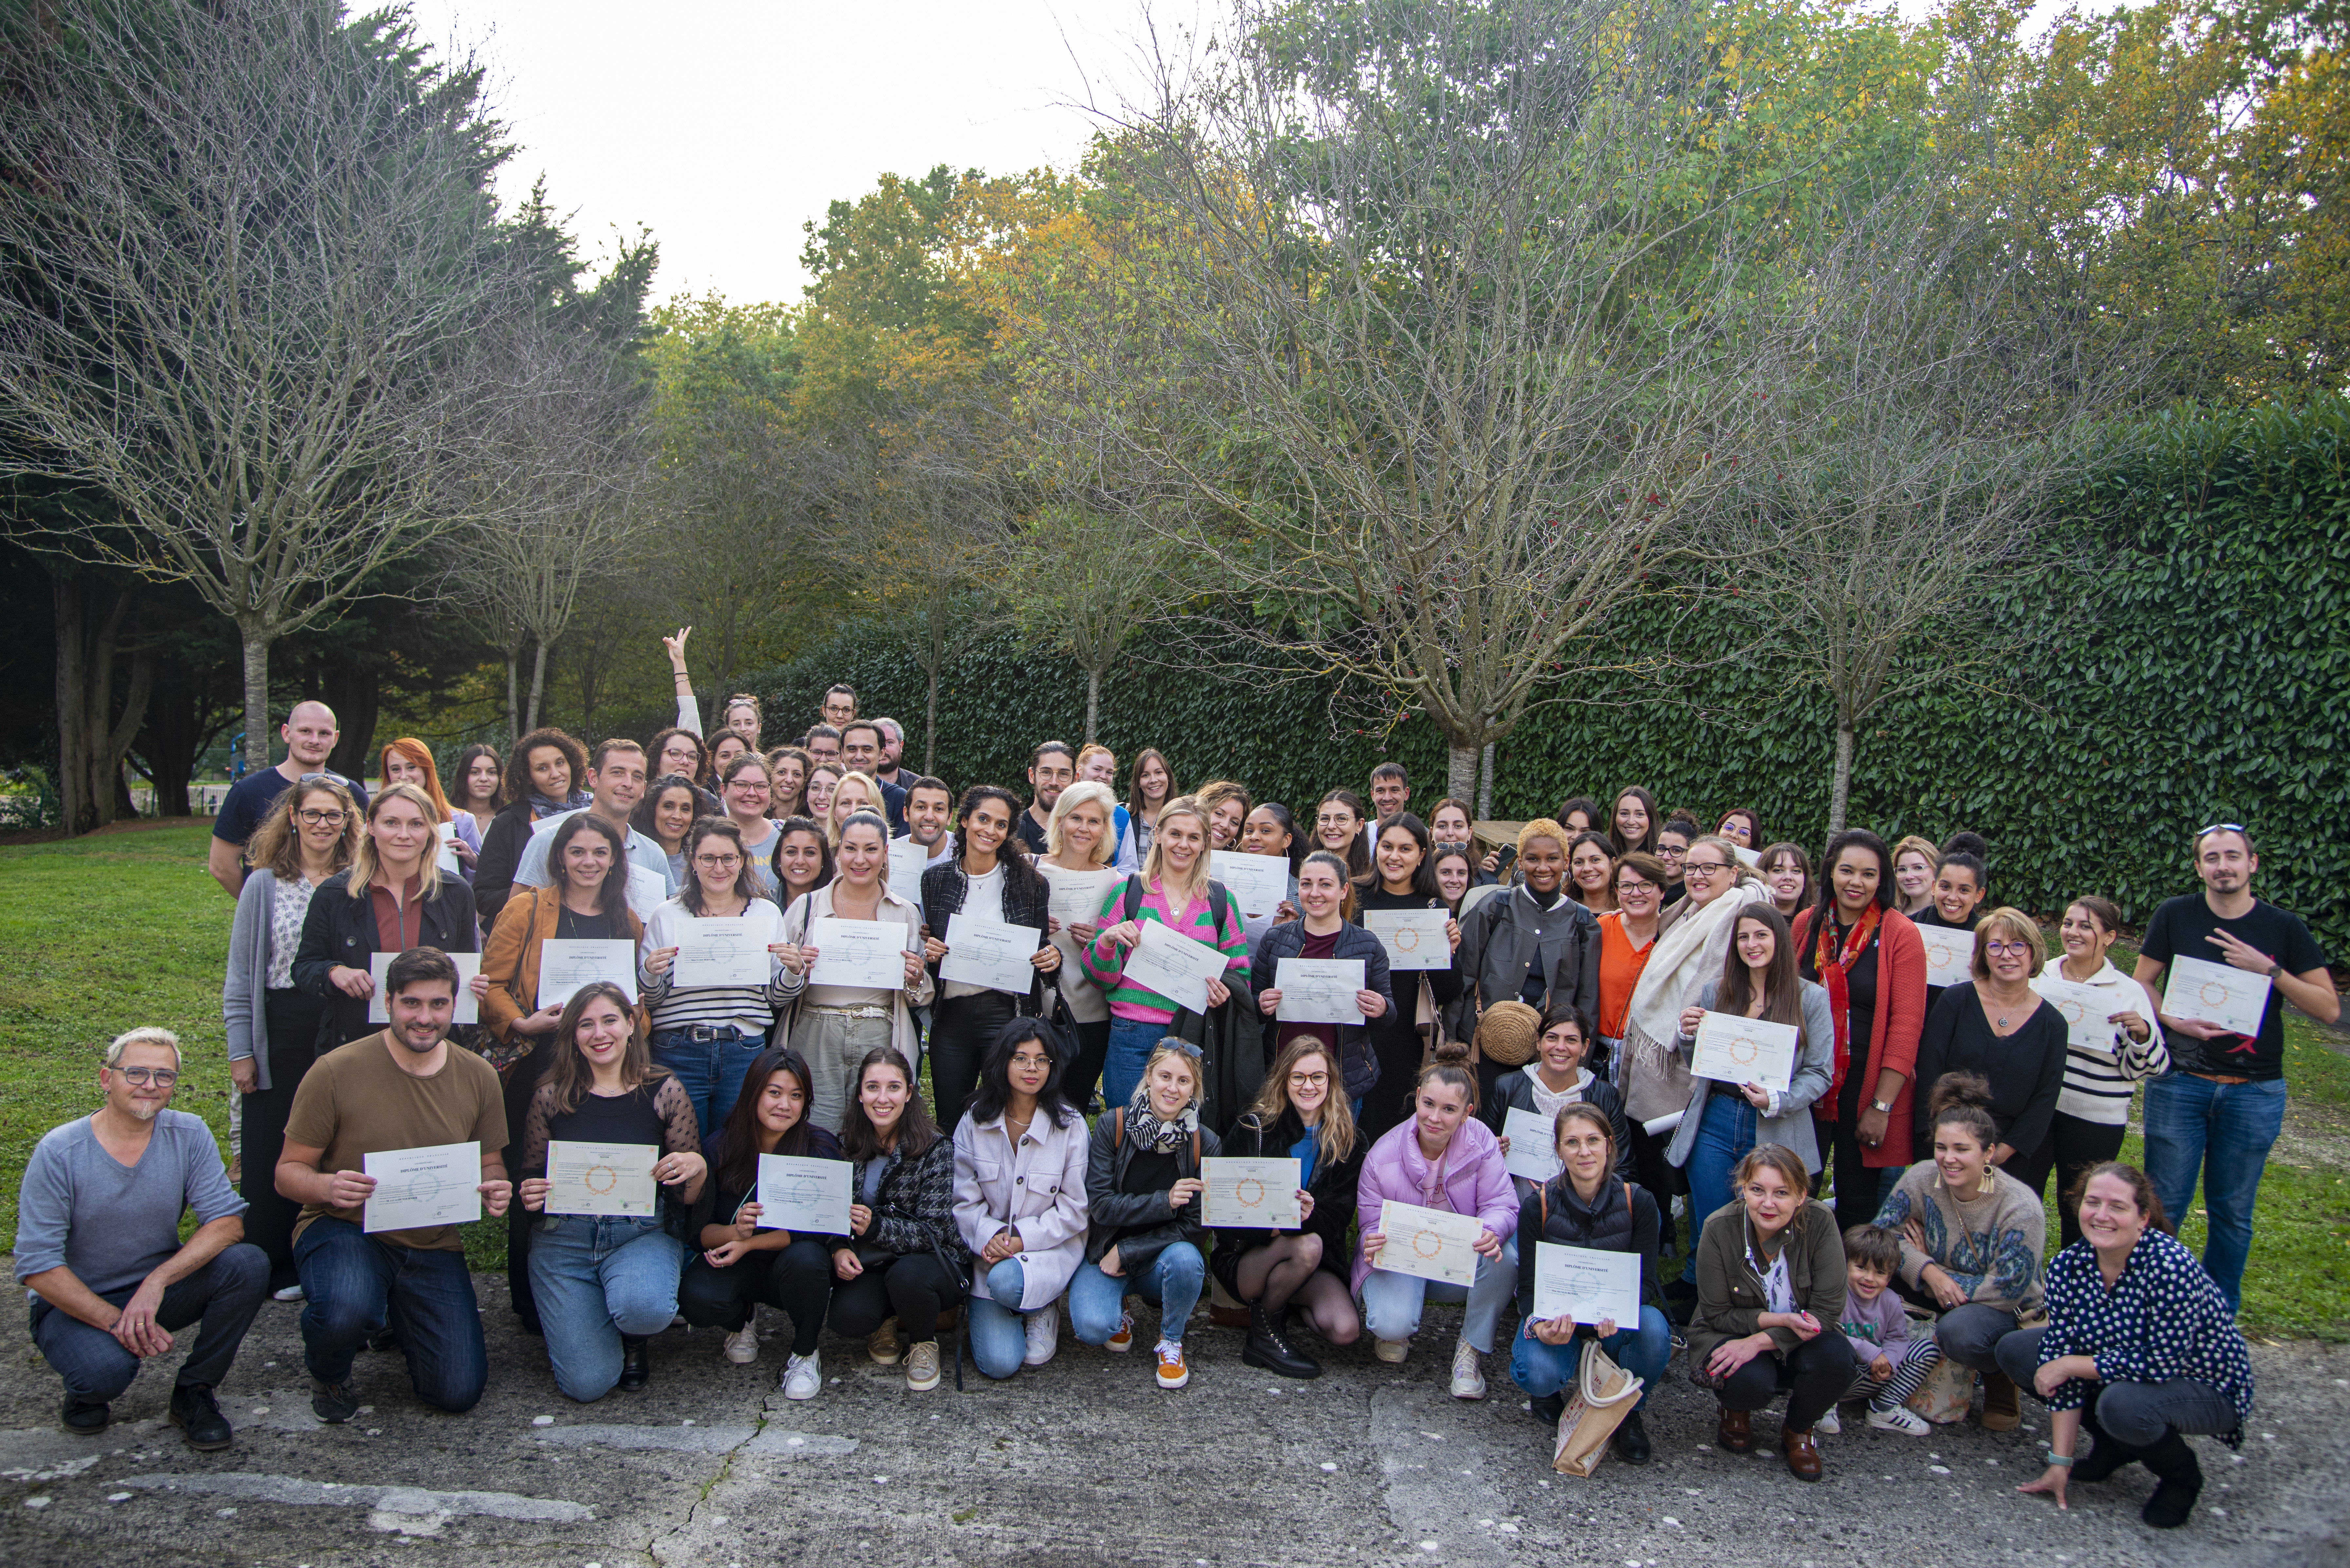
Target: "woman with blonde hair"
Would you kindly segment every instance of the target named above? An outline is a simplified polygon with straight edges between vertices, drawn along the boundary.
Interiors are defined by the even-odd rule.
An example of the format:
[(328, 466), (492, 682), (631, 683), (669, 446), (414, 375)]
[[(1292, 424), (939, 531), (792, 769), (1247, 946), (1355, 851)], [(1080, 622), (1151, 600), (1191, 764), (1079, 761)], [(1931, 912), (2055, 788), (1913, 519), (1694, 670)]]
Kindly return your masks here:
[(293, 968), (308, 904), (318, 888), (349, 865), (360, 836), (360, 815), (348, 791), (331, 779), (317, 777), (284, 790), (245, 847), (250, 868), (238, 897), (222, 996), (233, 1084), (241, 1097), (241, 1190), (246, 1200), (246, 1238), (268, 1253), (274, 1291), (284, 1300), (299, 1300), (300, 1289), (291, 1253), (293, 1228), (301, 1207), (276, 1193), (275, 1172), (296, 1090), (312, 1064), (328, 1003), (296, 986)]
[(440, 813), (439, 821), (452, 825), (453, 832), (445, 841), (457, 864), (454, 869), (470, 886), (481, 847), (480, 829), (472, 813), (452, 808), (442, 787), (432, 753), (425, 743), (412, 737), (400, 737), (386, 744), (380, 756), (380, 775), (382, 784), (411, 783), (423, 790)]
[(852, 815), (860, 811), (886, 815), (879, 785), (868, 774), (852, 771), (843, 774), (835, 787), (824, 818), (830, 846), (837, 851), (841, 826)]
[(296, 985), (328, 1002), (316, 1041), (321, 1053), (365, 1037), (382, 1027), (368, 1018), (376, 986), (369, 963), (377, 951), (395, 954), (426, 945), (449, 953), (477, 953), (479, 940), (472, 892), (461, 879), (444, 877), (437, 862), (434, 805), (422, 790), (409, 783), (385, 785), (370, 801), (349, 867), (321, 883), (305, 912), (301, 940), (292, 971)]
[(1111, 1019), (1103, 1076), (1106, 1101), (1115, 1106), (1133, 1095), (1151, 1051), (1167, 1036), (1179, 1011), (1176, 1002), (1124, 979), (1128, 957), (1142, 939), (1142, 925), (1149, 921), (1220, 950), (1228, 959), (1222, 973), (1206, 983), (1209, 1008), (1222, 1007), (1250, 961), (1238, 902), (1209, 877), (1209, 815), (1194, 797), (1181, 795), (1161, 805), (1141, 872), (1128, 877), (1105, 902), (1100, 918), (1106, 926), (1082, 953), (1082, 969), (1107, 995)]
[(1931, 910), (1934, 907), (1933, 889), (1940, 856), (1934, 843), (1913, 833), (1898, 840), (1893, 848), (1893, 873), (1897, 894), (1897, 908), (1905, 915), (1914, 919)]
[(1054, 977), (1056, 995), (1075, 1047), (1062, 1082), (1062, 1090), (1080, 1110), (1089, 1106), (1105, 1062), (1111, 1023), (1107, 998), (1082, 967), (1083, 950), (1099, 935), (1099, 913), (1110, 889), (1123, 881), (1114, 869), (1118, 841), (1115, 826), (1119, 805), (1107, 784), (1083, 778), (1061, 792), (1046, 828), (1047, 854), (1034, 864), (1054, 891), (1076, 900), (1086, 911), (1082, 919), (1068, 920), (1048, 916), (1049, 929), (1065, 960)]
[(1209, 815), (1211, 850), (1232, 850), (1239, 847), (1243, 826), (1254, 803), (1246, 787), (1232, 780), (1217, 779), (1201, 785), (1194, 794)]

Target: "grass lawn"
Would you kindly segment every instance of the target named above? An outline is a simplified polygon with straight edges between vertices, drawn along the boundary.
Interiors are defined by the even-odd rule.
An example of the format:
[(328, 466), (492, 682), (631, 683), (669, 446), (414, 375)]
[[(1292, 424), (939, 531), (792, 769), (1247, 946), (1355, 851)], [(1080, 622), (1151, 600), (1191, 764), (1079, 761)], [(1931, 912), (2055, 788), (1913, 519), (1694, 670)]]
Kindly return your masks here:
[[(137, 1023), (164, 1024), (181, 1034), (189, 1069), (173, 1106), (203, 1116), (225, 1141), (230, 1089), (219, 1001), (233, 905), (203, 870), (208, 824), (118, 832), (75, 841), (0, 847), (0, 1233), (14, 1238), (16, 1187), (30, 1149), (47, 1128), (95, 1106), (97, 1058), (105, 1040)], [(2287, 1070), (2294, 1110), (2261, 1187), (2251, 1268), (2246, 1279), (2244, 1324), (2253, 1334), (2350, 1340), (2350, 1060), (2304, 1018), (2288, 1015)], [(504, 1222), (468, 1227), (468, 1253), (478, 1268), (504, 1265)], [(2182, 1221), (2181, 1238), (2199, 1251), (2204, 1226), (2199, 1212)], [(2139, 1140), (2130, 1137), (2123, 1158), (2138, 1158)]]

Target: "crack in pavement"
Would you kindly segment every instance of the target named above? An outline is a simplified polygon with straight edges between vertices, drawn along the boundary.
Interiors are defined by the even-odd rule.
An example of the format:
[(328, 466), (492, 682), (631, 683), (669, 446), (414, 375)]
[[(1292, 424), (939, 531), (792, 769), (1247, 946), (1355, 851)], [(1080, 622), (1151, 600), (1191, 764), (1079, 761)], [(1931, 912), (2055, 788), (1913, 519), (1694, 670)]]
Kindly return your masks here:
[(229, 1472), (218, 1474), (155, 1474), (122, 1478), (110, 1484), (126, 1488), (224, 1495), (295, 1506), (366, 1507), (374, 1511), (373, 1527), (405, 1533), (432, 1534), (449, 1519), (474, 1515), (525, 1521), (575, 1523), (593, 1519), (593, 1510), (577, 1502), (488, 1490), (435, 1490), (406, 1486), (321, 1482), (272, 1474)]

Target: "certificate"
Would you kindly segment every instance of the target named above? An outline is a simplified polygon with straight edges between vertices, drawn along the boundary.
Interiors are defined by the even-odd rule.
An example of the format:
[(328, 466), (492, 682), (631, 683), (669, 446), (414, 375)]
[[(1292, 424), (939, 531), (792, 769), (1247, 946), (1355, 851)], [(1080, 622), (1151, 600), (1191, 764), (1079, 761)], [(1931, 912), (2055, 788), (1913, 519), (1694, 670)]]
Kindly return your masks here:
[(819, 951), (809, 976), (812, 984), (895, 992), (905, 988), (904, 929), (895, 921), (851, 920), (830, 916), (815, 918), (808, 924), (806, 944)]
[(651, 1169), (661, 1154), (657, 1146), (549, 1140), (546, 1154), (549, 1187), (545, 1202), (545, 1213), (648, 1217), (655, 1213), (656, 1189)]
[[(471, 1024), (479, 1023), (478, 1002), (470, 990), (470, 982), (479, 972), (481, 957), (478, 953), (447, 953), (457, 968), (458, 977), (452, 1023)], [(369, 970), (375, 986), (369, 1003), (368, 1022), (378, 1023), (390, 1023), (386, 978), (389, 965), (398, 953), (378, 952), (370, 956)]]
[(1801, 1039), (1800, 1027), (1710, 1011), (1704, 1012), (1696, 1035), (1690, 1069), (1692, 1075), (1740, 1085), (1752, 1082), (1784, 1094), (1789, 1088)]
[(1751, 869), (1761, 870), (1761, 856), (1759, 852), (1748, 847), (1732, 846), (1733, 853), (1741, 863)]
[(640, 923), (649, 919), (652, 912), (671, 897), (666, 876), (632, 863), (628, 867), (629, 881), (626, 897), (629, 909)]
[(888, 888), (908, 902), (920, 903), (921, 878), (932, 855), (932, 847), (920, 843), (910, 836), (890, 839), (889, 846)]
[(2254, 1038), (2260, 1032), (2272, 983), (2268, 976), (2199, 959), (2180, 957), (2174, 959), (2168, 971), (2161, 1011), (2172, 1016), (2209, 1023), (2238, 1035)]
[(1504, 1167), (1513, 1175), (1541, 1185), (1559, 1174), (1562, 1165), (1556, 1151), (1555, 1119), (1542, 1116), (1538, 1111), (1512, 1106), (1506, 1111), (1503, 1131), (1511, 1142)]
[(541, 944), (536, 1003), (539, 1008), (567, 1005), (578, 990), (593, 982), (608, 981), (618, 985), (631, 1004), (637, 1000), (636, 968), (636, 943), (629, 940), (608, 940), (548, 939)]
[(729, 986), (765, 987), (772, 977), (774, 960), (747, 916), (701, 918), (683, 922), (671, 972), (671, 985), (678, 987)]
[(1378, 938), (1385, 949), (1390, 969), (1400, 971), (1440, 970), (1449, 968), (1453, 957), (1446, 927), (1451, 918), (1444, 909), (1365, 911), (1362, 919), (1365, 929)]
[(362, 1230), (369, 1232), (425, 1229), (480, 1219), (481, 1146), (477, 1141), (367, 1154), (363, 1155), (363, 1172), (378, 1183), (365, 1201)]
[(2064, 979), (2053, 967), (2030, 981), (2031, 987), (2066, 1021), (2068, 1047), (2110, 1056), (2114, 1048), (2116, 1030), (2109, 1019), (2113, 1012), (2135, 1009), (2137, 995), (2117, 994), (2114, 991)]
[(1211, 1228), (1298, 1230), (1302, 1221), (1297, 1192), (1302, 1184), (1300, 1159), (1294, 1158), (1209, 1158), (1201, 1160), (1201, 1177), (1203, 1182), (1201, 1224)]
[(439, 867), (444, 874), (462, 877), (462, 863), (455, 848), (458, 840), (456, 825), (452, 822), (443, 822), (436, 826), (436, 835), (440, 845), (437, 858)]
[(1973, 931), (1918, 923), (1916, 928), (1923, 942), (1928, 967), (1928, 984), (1945, 987), (1972, 980), (1971, 962), (1974, 948)]
[(1536, 1241), (1535, 1297), (1531, 1314), (1539, 1322), (1570, 1315), (1577, 1324), (1591, 1324), (1610, 1320), (1620, 1328), (1637, 1326), (1639, 1321), (1640, 1258), (1637, 1253), (1589, 1249)]
[(1121, 975), (1125, 983), (1157, 993), (1194, 1012), (1206, 1012), (1208, 1006), (1206, 981), (1221, 977), (1230, 961), (1221, 950), (1179, 933), (1154, 920), (1140, 921), (1140, 939), (1125, 959)]
[(983, 919), (959, 912), (950, 917), (943, 939), (949, 950), (938, 971), (941, 979), (1024, 996), (1032, 991), (1038, 974), (1031, 960), (1045, 938), (1042, 929)]
[(1211, 877), (1225, 885), (1243, 915), (1251, 918), (1272, 915), (1288, 896), (1289, 861), (1285, 856), (1272, 856), (1215, 849), (1211, 855)]
[(1466, 1287), (1473, 1283), (1480, 1257), (1474, 1247), (1483, 1229), (1481, 1221), (1474, 1217), (1387, 1199), (1383, 1200), (1378, 1228), (1385, 1241), (1373, 1266), (1387, 1271)]
[(783, 1229), (793, 1232), (847, 1236), (850, 1231), (852, 1164), (841, 1159), (764, 1155), (760, 1156), (756, 1194), (761, 1210), (758, 1229)]
[(1050, 886), (1049, 914), (1066, 929), (1074, 925), (1098, 926), (1103, 904), (1111, 888), (1123, 880), (1118, 872), (1107, 870), (1091, 873), (1072, 873), (1055, 869), (1048, 878)]
[(1276, 1016), (1279, 1021), (1315, 1023), (1362, 1023), (1365, 1017), (1356, 1001), (1356, 993), (1365, 988), (1365, 961), (1360, 960), (1314, 960), (1284, 957), (1277, 961), (1275, 985), (1280, 993)]

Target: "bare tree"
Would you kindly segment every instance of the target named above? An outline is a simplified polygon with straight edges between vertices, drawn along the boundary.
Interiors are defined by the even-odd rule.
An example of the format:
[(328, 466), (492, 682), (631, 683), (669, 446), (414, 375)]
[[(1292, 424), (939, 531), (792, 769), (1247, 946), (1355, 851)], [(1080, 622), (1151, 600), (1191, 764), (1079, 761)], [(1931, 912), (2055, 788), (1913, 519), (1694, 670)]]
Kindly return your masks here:
[(1684, 113), (1705, 70), (1703, 30), (1678, 0), (1636, 8), (1610, 0), (1418, 0), (1324, 15), (1263, 0), (1234, 0), (1213, 70), (1191, 85), (1170, 81), (1153, 112), (1124, 130), (1111, 177), (1135, 196), (1128, 220), (1105, 227), (1104, 304), (1032, 317), (1050, 347), (1035, 363), (1066, 384), (1074, 440), (1119, 445), (1123, 463), (1157, 480), (1139, 519), (1188, 535), (1205, 570), (1257, 609), (1251, 634), (1285, 667), (1369, 690), (1385, 720), (1418, 707), (1446, 737), (1451, 793), (1472, 796), (1480, 753), (1539, 706), (1575, 697), (1575, 673), (1646, 664), (1646, 650), (1610, 645), (1604, 632), (1677, 525), (1700, 515), (1721, 474), (1719, 419), (1736, 399), (1713, 321), (1737, 296), (1716, 194), (1687, 154)]
[(267, 763), (271, 644), (323, 618), (449, 520), (433, 503), (442, 468), (481, 420), (466, 337), (503, 311), (515, 289), (493, 246), (493, 130), (476, 114), (477, 73), (421, 67), (400, 20), (382, 15), (347, 26), (320, 0), (244, 0), (234, 5), (56, 0), (10, 27), (13, 91), (0, 105), (0, 243), (14, 270), (0, 308), (0, 473), (102, 489), (126, 514), (127, 535), (66, 529), (46, 538), (47, 547), (192, 585), (242, 636), (247, 759)]
[(1858, 734), (1883, 704), (1931, 686), (1995, 686), (2021, 651), (1970, 634), (1992, 597), (2045, 566), (2043, 524), (2053, 498), (2113, 453), (2117, 414), (2146, 385), (2137, 348), (2000, 252), (1962, 174), (1920, 167), (1890, 193), (1852, 213), (1791, 282), (1783, 317), (1772, 330), (1736, 485), (1711, 526), (1726, 587), (1766, 628), (1768, 648), (1831, 695), (1836, 724), (1828, 831), (1846, 826)]
[(1083, 741), (1097, 739), (1101, 683), (1138, 628), (1167, 618), (1185, 598), (1185, 555), (1159, 532), (1091, 506), (1063, 503), (1045, 507), (1003, 540), (993, 587), (1001, 609), (1027, 640), (1069, 657), (1086, 673), (1087, 699)]

